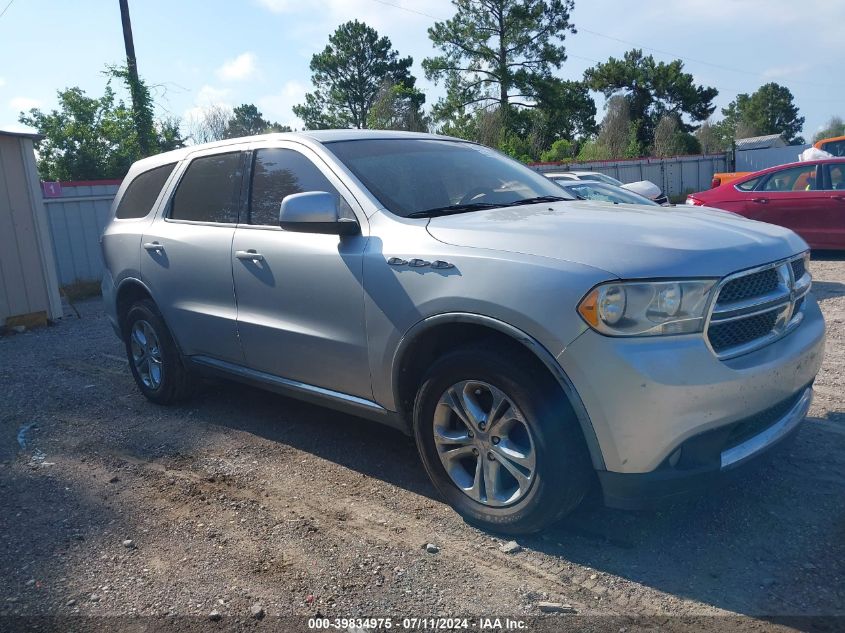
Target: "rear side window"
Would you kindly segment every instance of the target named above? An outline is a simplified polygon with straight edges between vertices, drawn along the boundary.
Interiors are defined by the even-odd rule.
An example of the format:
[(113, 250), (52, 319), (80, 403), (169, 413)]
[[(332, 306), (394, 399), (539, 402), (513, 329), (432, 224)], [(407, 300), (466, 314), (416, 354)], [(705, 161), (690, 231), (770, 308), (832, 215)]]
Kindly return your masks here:
[(305, 156), (294, 150), (278, 148), (259, 149), (255, 154), (250, 199), (250, 212), (249, 223), (255, 225), (278, 226), (281, 203), (286, 196), (306, 192), (327, 192), (336, 196), (340, 216), (354, 218), (354, 214), (335, 188), (321, 171)]
[(181, 180), (172, 199), (170, 218), (177, 220), (219, 223), (236, 223), (238, 219), (238, 210), (242, 173), (242, 156), (240, 151), (198, 158), (192, 161)]
[(145, 217), (151, 210), (165, 182), (173, 170), (176, 163), (175, 162), (152, 169), (137, 176), (128, 186), (114, 214), (117, 219), (128, 219)]
[(757, 186), (760, 181), (760, 178), (754, 178), (738, 184), (737, 183), (736, 188), (743, 191), (752, 191)]

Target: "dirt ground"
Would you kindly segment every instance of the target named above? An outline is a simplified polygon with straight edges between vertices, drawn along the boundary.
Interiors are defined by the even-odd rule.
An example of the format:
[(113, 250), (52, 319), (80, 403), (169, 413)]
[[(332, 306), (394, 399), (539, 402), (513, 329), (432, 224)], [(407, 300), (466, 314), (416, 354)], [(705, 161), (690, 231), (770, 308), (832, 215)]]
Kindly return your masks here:
[[(147, 402), (134, 387), (120, 343), (111, 331), (98, 299), (80, 303), (81, 320), (71, 314), (51, 328), (0, 338), (0, 631), (37, 626), (38, 620), (14, 620), (15, 616), (78, 616), (76, 630), (96, 621), (117, 629), (159, 630), (143, 618), (130, 621), (85, 616), (156, 616), (174, 631), (187, 621), (214, 630), (223, 628), (305, 630), (305, 616), (374, 617), (471, 616), (474, 630), (482, 616), (533, 618), (544, 600), (571, 606), (570, 613), (556, 616), (547, 630), (562, 630), (575, 621), (583, 631), (607, 623), (614, 631), (655, 630), (697, 615), (712, 623), (729, 622), (727, 616), (748, 615), (730, 627), (757, 631), (772, 626), (771, 615), (807, 616), (789, 625), (803, 630), (832, 630), (845, 621), (824, 619), (845, 611), (845, 257), (821, 254), (812, 265), (815, 288), (828, 324), (826, 355), (809, 419), (790, 448), (777, 452), (759, 472), (729, 487), (659, 511), (625, 512), (606, 509), (594, 501), (537, 537), (518, 539), (521, 552), (503, 553), (503, 539), (467, 526), (437, 495), (425, 476), (410, 438), (372, 423), (235, 384), (212, 383), (191, 403), (167, 409)], [(427, 553), (426, 543), (437, 545), (438, 553)]]

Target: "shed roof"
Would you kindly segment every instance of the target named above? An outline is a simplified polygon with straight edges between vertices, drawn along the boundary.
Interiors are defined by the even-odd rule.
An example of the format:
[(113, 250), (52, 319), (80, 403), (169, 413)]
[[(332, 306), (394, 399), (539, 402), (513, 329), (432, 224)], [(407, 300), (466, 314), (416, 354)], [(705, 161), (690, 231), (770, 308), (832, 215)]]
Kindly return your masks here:
[(746, 138), (736, 140), (736, 150), (763, 149), (777, 147), (783, 147), (787, 145), (781, 134), (766, 135)]
[(34, 140), (41, 140), (45, 137), (43, 135), (33, 132), (9, 131), (0, 129), (0, 136), (5, 136), (23, 138), (28, 138)]

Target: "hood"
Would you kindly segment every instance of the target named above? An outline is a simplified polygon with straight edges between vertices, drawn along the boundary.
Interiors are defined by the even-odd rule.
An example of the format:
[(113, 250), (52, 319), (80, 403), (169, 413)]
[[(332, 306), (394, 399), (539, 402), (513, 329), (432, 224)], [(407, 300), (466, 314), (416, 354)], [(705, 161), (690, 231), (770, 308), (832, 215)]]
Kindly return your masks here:
[(652, 199), (660, 196), (662, 192), (658, 186), (650, 181), (644, 180), (621, 185), (625, 188), (647, 198)]
[(613, 205), (599, 202), (568, 201), (479, 211), (430, 219), (427, 230), (435, 239), (452, 245), (527, 254), (573, 262), (601, 269), (622, 278), (673, 277), (720, 277), (735, 271), (787, 257), (807, 249), (806, 243), (790, 230), (701, 207), (660, 207), (633, 205)]

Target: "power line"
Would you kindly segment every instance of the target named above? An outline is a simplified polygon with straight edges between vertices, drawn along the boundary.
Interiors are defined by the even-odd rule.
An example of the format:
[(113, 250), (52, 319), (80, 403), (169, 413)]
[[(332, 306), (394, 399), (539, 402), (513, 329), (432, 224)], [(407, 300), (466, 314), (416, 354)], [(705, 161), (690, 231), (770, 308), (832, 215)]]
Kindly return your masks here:
[(0, 18), (2, 18), (10, 7), (13, 4), (14, 0), (9, 0), (9, 1), (5, 7), (0, 14)]

